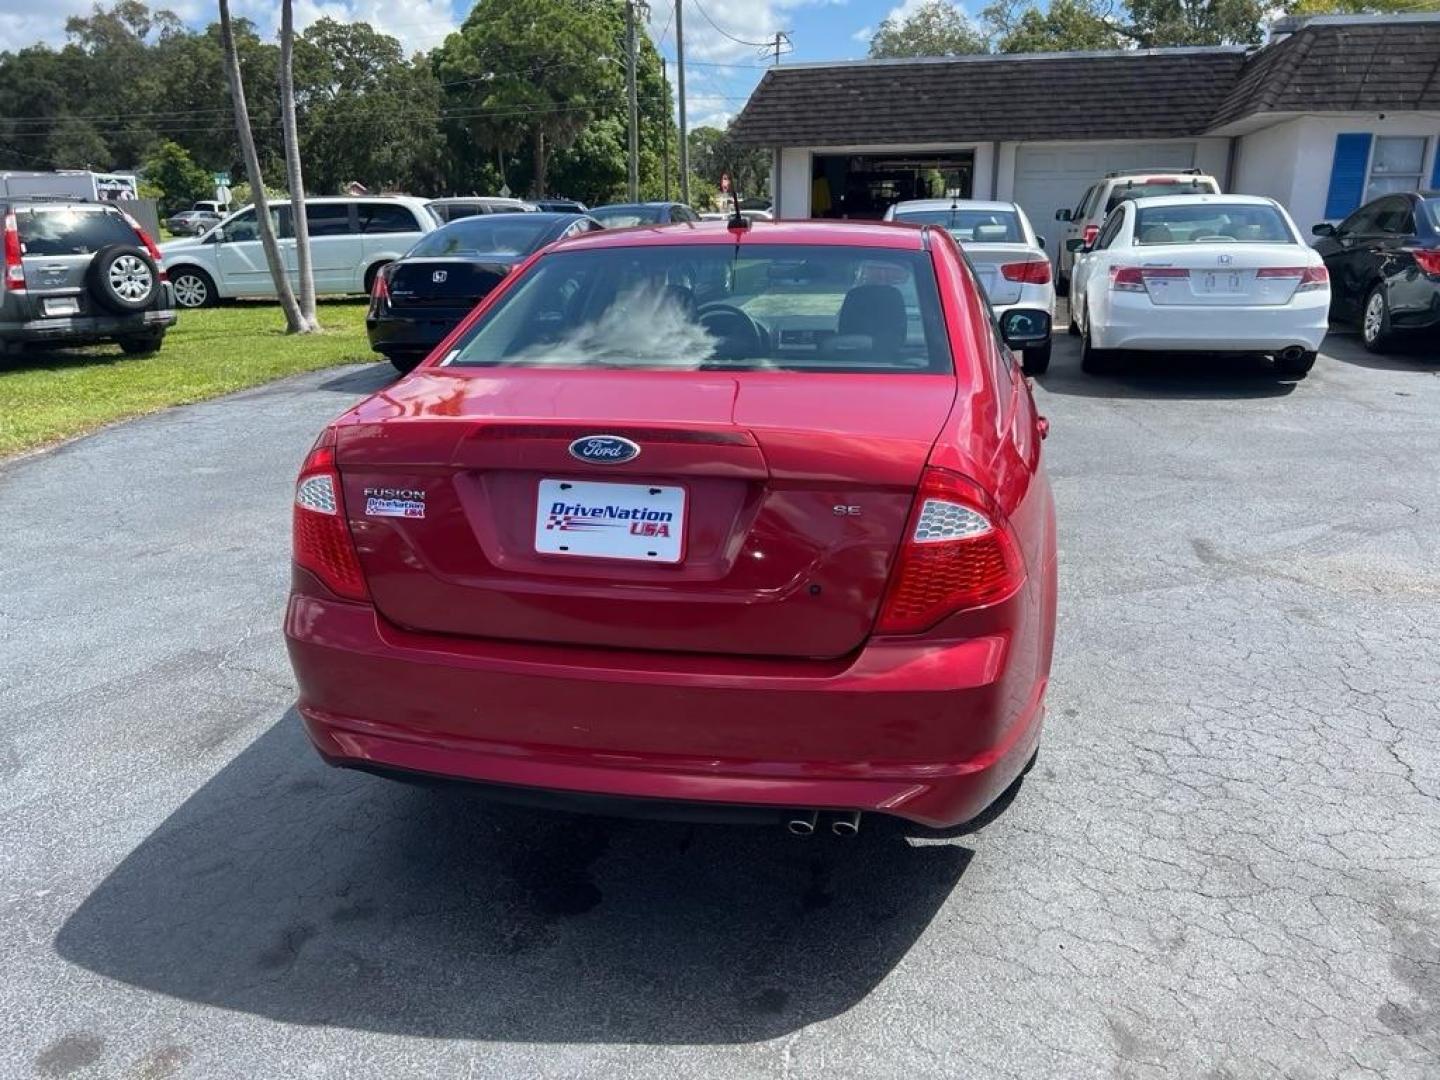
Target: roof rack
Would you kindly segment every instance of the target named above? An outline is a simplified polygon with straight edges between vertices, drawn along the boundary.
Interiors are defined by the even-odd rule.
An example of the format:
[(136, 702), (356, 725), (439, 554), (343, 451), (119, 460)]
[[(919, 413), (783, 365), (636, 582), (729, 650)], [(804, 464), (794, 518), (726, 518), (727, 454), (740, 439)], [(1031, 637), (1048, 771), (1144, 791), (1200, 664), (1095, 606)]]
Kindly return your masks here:
[(1163, 173), (1191, 175), (1201, 176), (1205, 174), (1201, 168), (1176, 168), (1172, 166), (1155, 166), (1153, 167), (1130, 168), (1106, 172), (1105, 178), (1112, 178), (1150, 173)]

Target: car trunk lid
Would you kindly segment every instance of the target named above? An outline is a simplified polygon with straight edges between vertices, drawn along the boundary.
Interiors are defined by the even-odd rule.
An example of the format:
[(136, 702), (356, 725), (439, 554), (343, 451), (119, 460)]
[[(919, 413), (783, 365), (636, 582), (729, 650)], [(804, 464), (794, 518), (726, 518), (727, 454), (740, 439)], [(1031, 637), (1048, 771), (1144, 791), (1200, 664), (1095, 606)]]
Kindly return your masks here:
[(431, 257), (400, 260), (388, 279), (391, 309), (399, 311), (418, 309), (451, 308), (468, 309), (489, 294), (522, 259), (518, 256), (488, 255), (478, 259), (455, 257)]
[(1143, 247), (1138, 261), (1141, 280), (1152, 301), (1159, 306), (1175, 305), (1224, 307), (1231, 306), (1280, 306), (1289, 302), (1299, 286), (1307, 260), (1304, 254), (1286, 245), (1256, 246), (1236, 246), (1216, 244), (1168, 244)]
[[(434, 370), (410, 378), (363, 409), (339, 432), (338, 457), (349, 519), (375, 604), (385, 618), (407, 628), (460, 635), (579, 645), (779, 656), (836, 657), (859, 647), (873, 624), (923, 465), (956, 394), (954, 376), (837, 374), (506, 370), (502, 375)], [(668, 508), (673, 533), (623, 559), (564, 554), (550, 525), (579, 510)], [(571, 456), (572, 441), (599, 434), (632, 440), (640, 455), (619, 465), (594, 464)], [(626, 515), (599, 519), (619, 532), (644, 536), (648, 519)]]

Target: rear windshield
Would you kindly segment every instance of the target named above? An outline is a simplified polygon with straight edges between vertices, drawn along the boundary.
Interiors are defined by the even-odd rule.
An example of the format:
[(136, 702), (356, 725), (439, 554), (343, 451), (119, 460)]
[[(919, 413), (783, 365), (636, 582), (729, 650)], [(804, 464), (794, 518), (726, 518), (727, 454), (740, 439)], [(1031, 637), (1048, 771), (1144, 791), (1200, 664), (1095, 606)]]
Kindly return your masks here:
[(897, 211), (896, 220), (908, 223), (935, 225), (945, 228), (957, 241), (979, 243), (1025, 243), (1018, 216), (1014, 211), (963, 209)]
[(591, 215), (608, 228), (620, 228), (659, 223), (661, 216), (660, 207), (616, 207), (614, 208), (602, 208), (591, 211)]
[(1421, 200), (1421, 204), (1432, 228), (1436, 230), (1440, 230), (1440, 198), (1429, 198)]
[(1218, 189), (1212, 180), (1195, 178), (1184, 180), (1163, 180), (1155, 179), (1117, 185), (1112, 191), (1106, 205), (1107, 214), (1127, 198), (1135, 198), (1159, 196), (1193, 194), (1219, 194)]
[(139, 241), (133, 229), (116, 213), (102, 209), (57, 208), (20, 209), (16, 214), (19, 236), (26, 255), (55, 256), (92, 254), (105, 246), (118, 244), (134, 247)]
[(517, 255), (531, 251), (552, 223), (549, 219), (534, 220), (535, 215), (508, 214), (463, 218), (425, 236), (409, 251), (411, 257)]
[(1142, 245), (1157, 244), (1215, 243), (1237, 242), (1291, 244), (1297, 242), (1285, 220), (1274, 207), (1263, 205), (1198, 203), (1194, 205), (1180, 205), (1142, 208), (1138, 212), (1135, 234), (1137, 243)]
[(928, 256), (921, 252), (841, 246), (749, 245), (670, 245), (555, 252), (543, 258), (464, 337), (445, 362), (467, 366), (536, 366), (925, 373), (951, 371), (934, 272)]

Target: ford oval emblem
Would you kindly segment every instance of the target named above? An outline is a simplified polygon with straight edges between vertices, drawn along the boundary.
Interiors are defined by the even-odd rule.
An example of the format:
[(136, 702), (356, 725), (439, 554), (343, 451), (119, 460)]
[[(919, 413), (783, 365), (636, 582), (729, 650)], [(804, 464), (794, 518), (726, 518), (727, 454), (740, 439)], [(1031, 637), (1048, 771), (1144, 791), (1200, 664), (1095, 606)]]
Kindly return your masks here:
[(641, 446), (629, 439), (619, 436), (602, 434), (582, 436), (571, 442), (568, 449), (572, 456), (582, 461), (595, 464), (620, 464), (634, 459), (641, 453)]

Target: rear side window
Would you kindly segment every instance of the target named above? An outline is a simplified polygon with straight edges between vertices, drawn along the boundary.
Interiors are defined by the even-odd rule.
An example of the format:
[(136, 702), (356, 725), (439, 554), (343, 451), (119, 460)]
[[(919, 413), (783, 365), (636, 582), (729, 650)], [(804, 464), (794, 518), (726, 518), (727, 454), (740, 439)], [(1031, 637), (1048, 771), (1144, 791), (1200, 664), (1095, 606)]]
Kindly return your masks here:
[(918, 251), (834, 246), (686, 244), (555, 252), (545, 257), (471, 329), (446, 362), (464, 366), (526, 366), (901, 373), (935, 373), (952, 371), (933, 267), (928, 254)]
[(1139, 208), (1135, 233), (1136, 243), (1141, 245), (1239, 242), (1289, 244), (1298, 242), (1281, 214), (1273, 207), (1264, 205), (1207, 203)]
[(16, 215), (19, 235), (24, 253), (28, 255), (55, 256), (92, 254), (104, 247), (119, 244), (134, 246), (140, 242), (134, 231), (118, 214), (100, 209), (57, 208), (21, 209)]
[(350, 209), (349, 204), (321, 204), (306, 206), (306, 218), (310, 237), (321, 237), (347, 235), (351, 234)]
[(1113, 210), (1121, 201), (1130, 198), (1192, 194), (1219, 194), (1218, 189), (1212, 180), (1195, 178), (1187, 180), (1154, 180), (1129, 182), (1117, 184), (1110, 194), (1105, 211)]
[(360, 231), (367, 234), (413, 232), (420, 231), (412, 212), (406, 207), (398, 204), (362, 203), (359, 207)]
[(1432, 230), (1440, 231), (1440, 199), (1433, 199), (1428, 199), (1422, 200), (1421, 205), (1425, 215), (1428, 220)]

